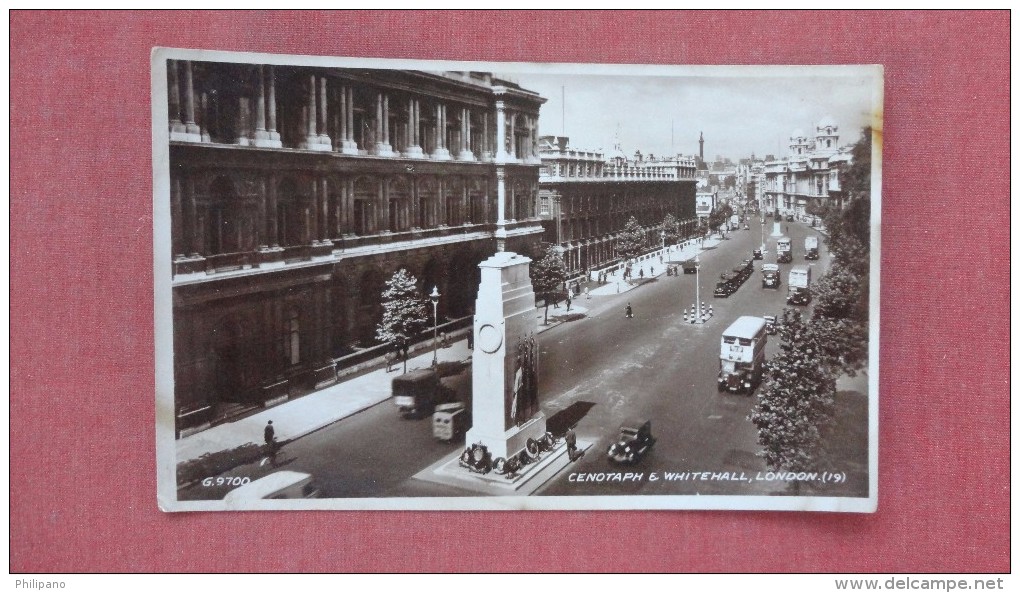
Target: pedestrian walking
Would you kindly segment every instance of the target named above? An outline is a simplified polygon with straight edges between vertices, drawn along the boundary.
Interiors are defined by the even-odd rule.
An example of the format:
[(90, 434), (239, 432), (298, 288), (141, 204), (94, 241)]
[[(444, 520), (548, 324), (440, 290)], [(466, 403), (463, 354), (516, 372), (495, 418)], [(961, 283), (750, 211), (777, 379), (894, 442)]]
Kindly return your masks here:
[(264, 429), (264, 440), (267, 447), (271, 453), (275, 453), (278, 444), (277, 443), (275, 435), (275, 431), (272, 420), (269, 420)]
[(578, 451), (576, 434), (573, 425), (567, 429), (564, 437), (567, 448), (568, 458), (571, 462), (575, 461), (584, 453)]
[(630, 305), (629, 301), (626, 307), (626, 317), (629, 318), (633, 318), (633, 312), (631, 304)]
[(590, 300), (590, 296), (589, 287), (586, 286), (584, 290), (586, 300)]
[(644, 270), (642, 267), (639, 271), (639, 278), (642, 279), (644, 278)]
[(571, 297), (568, 295), (566, 299), (566, 311), (570, 311), (571, 306), (572, 302)]

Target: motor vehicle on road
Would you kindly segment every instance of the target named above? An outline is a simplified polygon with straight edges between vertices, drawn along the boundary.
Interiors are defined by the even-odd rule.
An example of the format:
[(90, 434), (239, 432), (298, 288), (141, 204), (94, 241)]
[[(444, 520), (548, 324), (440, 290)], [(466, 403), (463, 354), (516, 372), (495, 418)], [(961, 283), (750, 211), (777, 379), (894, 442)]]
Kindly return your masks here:
[(808, 305), (811, 301), (810, 285), (811, 277), (811, 268), (808, 266), (795, 266), (790, 270), (788, 282), (789, 286), (789, 291), (787, 299), (787, 304), (794, 305)]
[(778, 289), (781, 281), (780, 278), (779, 267), (777, 264), (767, 263), (763, 263), (761, 267), (762, 275), (762, 288), (767, 288)]
[(788, 263), (792, 262), (792, 248), (791, 239), (787, 237), (780, 237), (777, 241), (777, 263)]
[(697, 269), (696, 268), (696, 264), (694, 260), (686, 260), (682, 262), (683, 274), (692, 274), (696, 273)]
[(805, 260), (819, 260), (819, 252), (818, 248), (819, 242), (817, 236), (807, 236), (804, 243), (805, 249)]
[(314, 498), (319, 497), (319, 490), (311, 474), (292, 471), (278, 471), (243, 485), (227, 493), (223, 500), (228, 504), (263, 499), (291, 499)]
[(727, 391), (739, 393), (751, 393), (761, 382), (765, 357), (765, 347), (767, 342), (766, 323), (765, 318), (750, 316), (741, 316), (728, 327), (721, 336), (720, 359), (720, 369), (717, 381), (719, 391)]
[(657, 440), (652, 436), (650, 420), (640, 419), (631, 419), (621, 425), (618, 440), (609, 446), (607, 453), (611, 460), (621, 463), (630, 464), (637, 463), (645, 456)]
[(454, 394), (441, 383), (439, 370), (430, 368), (414, 370), (394, 378), (392, 382), (392, 392), (393, 402), (403, 418), (421, 418), (433, 414), (435, 407), (439, 404), (451, 402), (455, 399)]
[(752, 253), (752, 259), (757, 260), (762, 260), (763, 258), (763, 253), (762, 249), (754, 249)]

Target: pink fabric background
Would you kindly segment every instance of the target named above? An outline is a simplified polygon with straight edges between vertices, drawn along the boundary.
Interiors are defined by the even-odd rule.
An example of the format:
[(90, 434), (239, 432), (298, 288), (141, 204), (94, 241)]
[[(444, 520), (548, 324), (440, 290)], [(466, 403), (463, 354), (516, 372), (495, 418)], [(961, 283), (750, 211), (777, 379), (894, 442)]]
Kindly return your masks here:
[[(11, 429), (11, 571), (863, 571), (1009, 571), (1009, 14), (998, 13), (749, 13), (735, 12), (683, 13), (121, 13), (16, 12), (11, 15)], [(671, 64), (884, 64), (886, 76), (883, 210), (879, 513), (872, 515), (746, 512), (623, 512), (425, 513), (369, 512), (164, 514), (155, 507), (152, 214), (149, 53), (153, 46), (364, 57)]]

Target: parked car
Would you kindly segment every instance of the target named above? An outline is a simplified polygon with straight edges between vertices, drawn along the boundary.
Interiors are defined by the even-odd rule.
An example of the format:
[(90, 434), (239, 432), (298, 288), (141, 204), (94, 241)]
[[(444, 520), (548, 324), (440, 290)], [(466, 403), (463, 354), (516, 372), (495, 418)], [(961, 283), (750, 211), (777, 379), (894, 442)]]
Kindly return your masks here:
[(626, 421), (621, 425), (618, 440), (609, 447), (607, 451), (609, 458), (617, 462), (630, 464), (637, 463), (649, 451), (656, 441), (651, 432), (651, 420), (634, 420)]
[(721, 298), (727, 298), (735, 291), (733, 279), (726, 272), (720, 275), (720, 280), (716, 285), (714, 292), (714, 297)]

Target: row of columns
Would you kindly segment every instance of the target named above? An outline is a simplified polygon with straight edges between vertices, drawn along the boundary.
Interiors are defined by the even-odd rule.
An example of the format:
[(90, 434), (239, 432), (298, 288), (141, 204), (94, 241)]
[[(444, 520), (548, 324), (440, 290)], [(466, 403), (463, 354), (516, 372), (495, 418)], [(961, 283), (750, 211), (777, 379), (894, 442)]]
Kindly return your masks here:
[(192, 65), (191, 61), (167, 60), (168, 88), (168, 100), (170, 140), (202, 142), (201, 130), (196, 121), (195, 96)]
[[(346, 154), (359, 154), (354, 121), (354, 89), (348, 85), (341, 85), (331, 94), (327, 77), (309, 73), (306, 88), (307, 102), (302, 108), (303, 139), (298, 148), (320, 151), (336, 151)], [(277, 148), (282, 147), (277, 121), (275, 70), (272, 65), (257, 65), (254, 97), (239, 96), (237, 136), (235, 141), (238, 145)], [(171, 140), (196, 142), (209, 141), (196, 120), (196, 101), (191, 61), (168, 60), (169, 107)], [(489, 150), (489, 117), (482, 116), (481, 147), (474, 146), (471, 107), (460, 107), (458, 131), (453, 135), (456, 146), (449, 146), (448, 105), (436, 104), (434, 114), (433, 149), (429, 156), (434, 160), (476, 160), (477, 151), (484, 160)], [(390, 97), (387, 93), (377, 92), (375, 109), (374, 144), (363, 148), (378, 156), (396, 156), (392, 144)], [(409, 98), (406, 105), (408, 121), (403, 157), (424, 158), (420, 99)], [(507, 146), (506, 109), (504, 102), (498, 102), (497, 129), (501, 137), (495, 142), (498, 147)], [(328, 125), (328, 103), (330, 95), (340, 102), (332, 120), (336, 141), (330, 139)], [(534, 125), (529, 123), (529, 132), (533, 147), (524, 158), (537, 158), (537, 136)], [(514, 142), (510, 140), (510, 150), (501, 151), (501, 160), (508, 161), (516, 159)], [(510, 117), (509, 138), (514, 139), (516, 118)], [(535, 118), (529, 115), (526, 121), (533, 122)]]
[[(456, 210), (457, 225), (474, 214), (472, 222), (479, 223), (490, 219), (488, 191), (476, 196), (466, 185), (459, 196), (448, 195), (441, 180), (432, 196), (419, 196), (416, 186), (410, 186), (407, 196), (390, 196), (383, 181), (374, 181), (371, 193), (361, 193), (363, 186), (355, 187), (354, 179), (345, 179), (336, 187), (332, 187), (327, 177), (317, 177), (311, 181), (308, 194), (289, 202), (289, 206), (296, 209), (303, 228), (300, 235), (312, 245), (332, 245), (332, 239), (347, 234), (371, 234), (383, 229), (402, 231), (424, 223), (432, 228), (450, 222), (451, 204)], [(205, 242), (206, 208), (200, 204), (193, 177), (174, 177), (171, 184), (172, 230), (175, 257), (198, 257), (207, 255)], [(270, 175), (260, 182), (261, 198), (254, 200), (255, 230), (254, 244), (261, 250), (281, 249), (281, 225), (285, 222), (278, 219), (279, 205), (279, 177)], [(389, 209), (391, 200), (398, 200), (397, 228), (392, 228)], [(365, 220), (355, 220), (355, 200), (361, 200)], [(230, 204), (235, 221), (243, 220), (245, 209)], [(294, 228), (288, 238), (293, 245)]]

